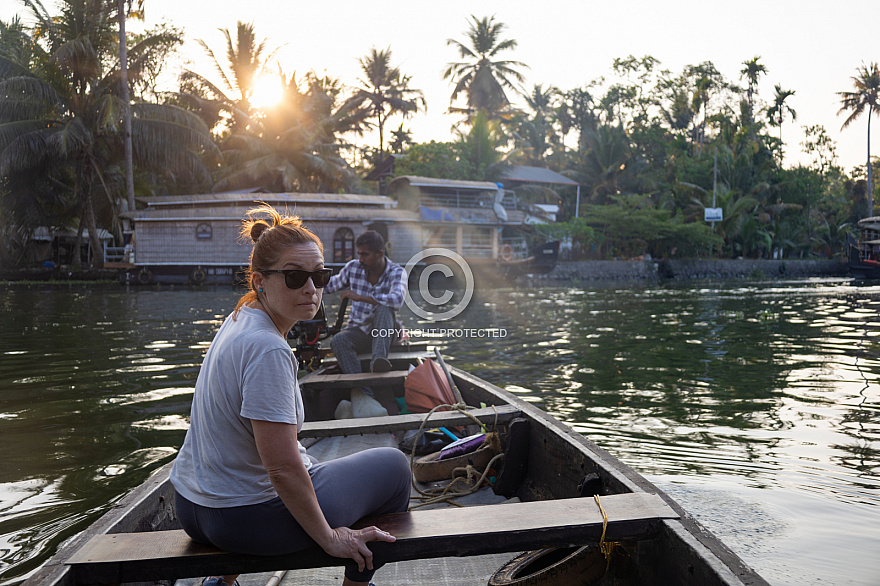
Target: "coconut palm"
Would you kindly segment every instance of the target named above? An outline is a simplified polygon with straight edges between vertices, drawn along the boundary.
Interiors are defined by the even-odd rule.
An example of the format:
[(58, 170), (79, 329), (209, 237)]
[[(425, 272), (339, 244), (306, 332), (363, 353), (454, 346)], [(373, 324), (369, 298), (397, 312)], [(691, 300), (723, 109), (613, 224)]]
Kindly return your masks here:
[(500, 128), (500, 121), (492, 120), (486, 112), (481, 110), (476, 112), (472, 118), (470, 127), (467, 133), (457, 131), (462, 162), (468, 163), (473, 170), (474, 176), (469, 179), (484, 181), (499, 181), (510, 154), (502, 155), (501, 148), (507, 141)]
[(530, 164), (542, 162), (551, 146), (558, 141), (553, 126), (553, 121), (556, 114), (554, 107), (560, 90), (552, 86), (545, 89), (542, 84), (535, 84), (531, 92), (522, 95), (530, 111), (527, 115), (516, 116), (520, 119), (515, 138), (523, 152), (526, 162)]
[(586, 151), (590, 145), (590, 138), (593, 132), (598, 128), (599, 120), (597, 115), (593, 98), (590, 92), (587, 88), (576, 88), (565, 93), (564, 102), (567, 106), (567, 112), (570, 116), (570, 122), (572, 127), (578, 131), (578, 151)]
[(846, 128), (857, 118), (867, 110), (868, 127), (867, 152), (867, 179), (868, 217), (873, 216), (873, 185), (870, 143), (871, 116), (880, 110), (880, 67), (875, 61), (866, 66), (863, 64), (857, 71), (857, 75), (852, 77), (855, 91), (837, 93), (841, 96), (841, 108), (838, 113), (850, 112), (841, 128)]
[(235, 40), (228, 29), (217, 29), (223, 34), (226, 44), (226, 62), (225, 66), (204, 40), (197, 41), (210, 59), (222, 83), (222, 87), (211, 82), (207, 77), (192, 71), (184, 71), (181, 81), (193, 83), (203, 96), (207, 96), (207, 100), (194, 93), (185, 93), (191, 104), (210, 111), (225, 111), (231, 119), (231, 128), (237, 129), (245, 126), (252, 121), (254, 109), (251, 103), (254, 89), (254, 82), (257, 77), (268, 72), (267, 68), (277, 50), (268, 51), (268, 39), (257, 41), (254, 24), (237, 21)]
[(692, 94), (691, 106), (693, 110), (698, 113), (702, 111), (703, 115), (701, 123), (695, 127), (695, 133), (698, 146), (698, 157), (701, 153), (703, 144), (705, 140), (706, 125), (708, 118), (708, 107), (712, 91), (715, 87), (715, 82), (710, 76), (702, 76), (697, 80), (695, 89)]
[(338, 80), (318, 77), (311, 72), (305, 79), (306, 88), (304, 92), (293, 75), (289, 78), (282, 76), (284, 95), (278, 105), (265, 111), (262, 116), (233, 131), (222, 147), (224, 159), (226, 163), (224, 174), (214, 187), (217, 191), (247, 186), (258, 185), (270, 190), (285, 192), (330, 192), (354, 189), (357, 179), (350, 166), (340, 155), (341, 144), (339, 136), (349, 132), (362, 133), (369, 112), (357, 107), (357, 103), (351, 100), (341, 102), (341, 87)]
[[(724, 90), (728, 85), (713, 63), (708, 61), (696, 65), (686, 66), (683, 77), (691, 89), (691, 109), (695, 113), (694, 118), (693, 139), (697, 144), (697, 152), (699, 157), (702, 152), (702, 147), (706, 138), (706, 129), (707, 123), (710, 119), (709, 110), (709, 103), (716, 93)], [(702, 119), (700, 123), (696, 124), (696, 115), (702, 113)]]
[(18, 15), (8, 22), (0, 21), (0, 56), (4, 56), (7, 60), (7, 64), (11, 63), (26, 67), (30, 63), (33, 56), (33, 41)]
[(372, 48), (369, 54), (359, 61), (365, 77), (359, 81), (365, 86), (358, 90), (354, 97), (359, 103), (368, 102), (370, 111), (375, 120), (379, 135), (379, 159), (384, 158), (384, 126), (387, 118), (396, 113), (400, 113), (405, 117), (427, 107), (422, 91), (408, 87), (411, 77), (402, 74), (398, 68), (391, 66), (391, 49), (380, 50)]
[(391, 153), (398, 154), (403, 154), (409, 145), (414, 144), (412, 137), (412, 131), (403, 129), (403, 124), (401, 123), (397, 130), (391, 131), (392, 138), (389, 144), (389, 149)]
[(780, 150), (782, 145), (782, 126), (787, 114), (793, 122), (797, 117), (797, 112), (785, 101), (796, 93), (794, 90), (784, 90), (779, 83), (774, 86), (774, 94), (773, 105), (768, 109), (767, 114), (769, 121), (772, 126), (778, 126), (780, 130)]
[(742, 77), (747, 80), (747, 96), (749, 112), (749, 123), (753, 122), (754, 110), (754, 96), (756, 87), (760, 76), (768, 74), (765, 66), (759, 62), (761, 56), (756, 56), (749, 60), (742, 63), (743, 67), (740, 72)]
[[(45, 172), (61, 191), (69, 188), (75, 208), (68, 213), (74, 216), (78, 210), (81, 222), (87, 228), (93, 252), (101, 251), (94, 204), (106, 201), (113, 211), (110, 222), (115, 221), (120, 194), (115, 176), (122, 144), (123, 103), (121, 99), (118, 67), (108, 67), (117, 46), (112, 10), (109, 4), (80, 0), (65, 0), (60, 4), (61, 15), (50, 16), (38, 0), (23, 0), (36, 20), (34, 37), (41, 40), (33, 46), (35, 56), (27, 69), (0, 56), (0, 174), (16, 181), (35, 184), (46, 179)], [(206, 129), (195, 116), (179, 108), (140, 103), (133, 105), (132, 137), (135, 160), (144, 166), (168, 171), (207, 175), (196, 154), (197, 150), (213, 147)], [(102, 257), (98, 254), (92, 261), (95, 266), (102, 266)], [(107, 199), (96, 199), (103, 192)]]
[(482, 109), (491, 115), (496, 115), (511, 105), (503, 89), (516, 89), (514, 82), (522, 83), (525, 77), (515, 68), (528, 66), (521, 62), (510, 60), (496, 60), (499, 53), (517, 48), (517, 40), (500, 38), (506, 27), (504, 23), (496, 22), (494, 16), (478, 19), (472, 15), (469, 29), (466, 34), (471, 46), (453, 39), (448, 39), (446, 44), (455, 46), (464, 61), (449, 63), (443, 77), (455, 83), (450, 102), (454, 102), (461, 92), (466, 92), (468, 109), (471, 113)]
[(591, 132), (588, 140), (589, 150), (579, 152), (574, 165), (575, 177), (579, 184), (586, 186), (586, 196), (591, 203), (608, 204), (613, 196), (629, 189), (632, 185), (634, 163), (630, 144), (625, 132), (619, 127), (603, 125)]

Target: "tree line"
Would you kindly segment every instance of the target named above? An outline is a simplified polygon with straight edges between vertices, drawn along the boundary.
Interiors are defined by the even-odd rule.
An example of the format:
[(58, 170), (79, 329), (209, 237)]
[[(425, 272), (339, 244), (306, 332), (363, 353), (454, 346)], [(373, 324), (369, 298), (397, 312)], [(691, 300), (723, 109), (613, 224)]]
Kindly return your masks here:
[[(731, 80), (707, 60), (673, 73), (652, 56), (615, 58), (609, 82), (601, 78), (570, 89), (526, 83), (527, 64), (514, 60), (517, 43), (495, 17), (470, 17), (462, 38), (446, 41), (458, 57), (442, 71), (452, 87), (447, 115), (454, 119), (451, 141), (414, 144), (406, 121), (426, 109), (425, 98), (410, 76), (394, 65), (391, 48), (369, 50), (360, 60), (361, 76), (350, 86), (327, 74), (284, 72), (275, 59), (275, 48), (246, 22), (223, 30), (224, 47), (198, 42), (214, 67), (212, 74), (183, 69), (175, 92), (160, 88), (158, 80), (184, 42), (183, 30), (166, 22), (141, 34), (119, 33), (126, 18), (139, 16), (142, 3), (118, 0), (61, 0), (52, 14), (38, 0), (22, 0), (35, 24), (27, 26), (17, 17), (0, 25), (0, 262), (5, 266), (28, 264), (30, 238), (38, 226), (78, 230), (77, 246), (87, 233), (93, 251), (99, 251), (98, 228), (106, 228), (122, 242), (124, 227), (119, 215), (134, 203), (127, 193), (156, 196), (261, 187), (271, 191), (373, 193), (378, 187), (362, 177), (393, 153), (395, 173), (456, 179), (497, 181), (511, 164), (548, 167), (578, 182), (581, 191), (523, 187), (517, 197), (523, 203), (559, 203), (561, 222), (539, 228), (544, 237), (571, 237), (575, 254), (583, 258), (696, 257), (803, 258), (841, 254), (847, 232), (858, 219), (872, 214), (873, 163), (847, 174), (837, 163), (835, 144), (824, 127), (808, 124), (802, 146), (811, 162), (784, 167), (783, 125), (798, 120), (790, 99), (796, 91), (776, 85), (773, 96), (761, 96), (758, 81), (772, 73), (758, 55), (747, 60)], [(857, 68), (851, 90), (838, 92), (845, 127), (860, 119), (877, 114), (880, 76), (876, 62)], [(274, 104), (255, 104), (256, 90), (268, 79), (280, 96)], [(706, 207), (722, 208), (723, 220), (710, 226), (702, 218)], [(374, 130), (377, 145), (355, 148), (352, 140)], [(88, 262), (100, 267), (100, 254)]]

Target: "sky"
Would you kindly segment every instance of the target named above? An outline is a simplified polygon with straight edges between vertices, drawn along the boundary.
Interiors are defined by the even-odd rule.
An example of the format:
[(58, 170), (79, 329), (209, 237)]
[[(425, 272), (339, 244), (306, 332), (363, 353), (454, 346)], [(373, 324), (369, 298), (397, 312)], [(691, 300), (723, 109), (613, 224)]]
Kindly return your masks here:
[[(165, 20), (184, 28), (187, 42), (180, 52), (195, 72), (213, 75), (212, 67), (195, 41), (202, 38), (222, 57), (226, 43), (219, 29), (235, 30), (236, 21), (253, 22), (258, 38), (267, 38), (283, 71), (301, 76), (311, 70), (340, 79), (345, 85), (356, 86), (361, 75), (358, 61), (373, 47), (392, 50), (392, 63), (412, 78), (410, 86), (424, 91), (428, 113), (420, 113), (406, 122), (416, 142), (449, 140), (456, 117), (447, 113), (452, 86), (441, 75), (447, 64), (460, 59), (454, 47), (446, 45), (449, 38), (464, 41), (470, 17), (493, 16), (508, 26), (503, 37), (517, 40), (518, 47), (501, 57), (526, 63), (524, 90), (539, 84), (570, 90), (602, 77), (610, 78), (614, 58), (652, 56), (676, 75), (687, 65), (711, 61), (728, 81), (745, 84), (739, 77), (744, 62), (758, 55), (768, 71), (758, 85), (759, 98), (771, 102), (775, 83), (797, 92), (787, 101), (797, 113), (797, 120), (782, 125), (787, 164), (810, 161), (802, 151), (803, 125), (822, 125), (837, 145), (838, 162), (848, 170), (866, 163), (867, 114), (842, 131), (843, 115), (839, 115), (839, 91), (849, 91), (858, 66), (880, 60), (880, 4), (875, 0), (739, 0), (735, 1), (657, 0), (544, 0), (540, 2), (519, 0), (307, 0), (210, 0), (145, 0), (146, 27)], [(28, 21), (20, 0), (0, 0), (0, 21), (19, 13)], [(880, 152), (876, 122), (871, 123), (874, 152)], [(386, 128), (396, 129), (401, 119), (392, 118)], [(375, 139), (366, 136), (361, 143), (374, 145)], [(51, 12), (55, 0), (42, 0)], [(132, 23), (133, 30), (145, 26)], [(519, 106), (523, 101), (510, 96)]]

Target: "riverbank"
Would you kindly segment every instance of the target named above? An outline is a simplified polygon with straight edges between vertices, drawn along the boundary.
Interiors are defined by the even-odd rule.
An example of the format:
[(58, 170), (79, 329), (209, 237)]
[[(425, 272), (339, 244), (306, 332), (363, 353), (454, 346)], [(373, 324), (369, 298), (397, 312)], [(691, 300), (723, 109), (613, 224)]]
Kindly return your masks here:
[(60, 283), (77, 282), (119, 282), (119, 268), (107, 268), (97, 269), (93, 268), (83, 269), (78, 269), (62, 266), (63, 267), (11, 270), (0, 270), (0, 281), (31, 282), (56, 282)]
[[(843, 261), (827, 260), (752, 260), (733, 260), (715, 259), (711, 260), (669, 260), (597, 261), (560, 261), (550, 273), (535, 278), (551, 281), (594, 280), (623, 281), (632, 280), (754, 278), (764, 279), (806, 277), (845, 277), (849, 275), (847, 263)], [(57, 267), (50, 269), (30, 269), (15, 271), (0, 271), (0, 281), (40, 281), (63, 282), (101, 281), (110, 282), (119, 281), (119, 268), (72, 270), (66, 267)]]
[(617, 281), (638, 280), (729, 278), (758, 278), (763, 279), (805, 277), (845, 277), (849, 275), (846, 261), (822, 260), (750, 260), (717, 260), (666, 260), (656, 261), (650, 260), (628, 261), (560, 261), (552, 271), (541, 278), (551, 281), (586, 280), (613, 280)]

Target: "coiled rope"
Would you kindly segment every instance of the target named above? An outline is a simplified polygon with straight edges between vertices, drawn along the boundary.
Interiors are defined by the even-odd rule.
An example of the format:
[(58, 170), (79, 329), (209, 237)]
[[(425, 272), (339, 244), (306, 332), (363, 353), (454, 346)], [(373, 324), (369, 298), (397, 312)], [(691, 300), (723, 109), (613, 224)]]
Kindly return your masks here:
[[(418, 486), (414, 473), (412, 479), (412, 486), (419, 496), (413, 498), (420, 503), (410, 506), (410, 510), (432, 504), (443, 502), (457, 506), (463, 506), (453, 500), (476, 492), (489, 475), (495, 464), (504, 457), (502, 453), (498, 453), (489, 462), (482, 472), (471, 465), (454, 469), (452, 482), (443, 487), (431, 488), (423, 490)], [(454, 404), (442, 404), (435, 407), (425, 415), (413, 443), (410, 454), (410, 468), (414, 472), (415, 454), (418, 444), (431, 417), (436, 411), (446, 409), (457, 411), (468, 416), (486, 432), (486, 426), (467, 410), (472, 408), (462, 402)], [(497, 433), (498, 415), (497, 410), (492, 406), (495, 413), (495, 419), (491, 425), (492, 433), (487, 434), (487, 441), (494, 443), (496, 450), (500, 452)], [(467, 484), (463, 489), (456, 488), (462, 483)], [(454, 476), (459, 471), (463, 472), (465, 476)]]

